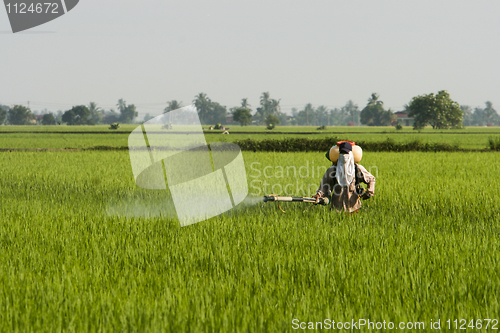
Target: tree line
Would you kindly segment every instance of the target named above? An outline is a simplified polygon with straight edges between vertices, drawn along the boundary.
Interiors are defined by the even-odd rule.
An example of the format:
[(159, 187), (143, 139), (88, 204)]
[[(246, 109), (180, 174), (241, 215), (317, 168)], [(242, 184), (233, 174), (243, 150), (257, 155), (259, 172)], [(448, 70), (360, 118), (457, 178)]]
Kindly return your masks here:
[[(292, 108), (292, 115), (282, 112), (280, 105), (280, 99), (272, 99), (269, 92), (263, 92), (259, 100), (259, 105), (253, 110), (247, 98), (243, 98), (240, 105), (229, 109), (217, 102), (213, 101), (204, 93), (197, 94), (192, 101), (198, 111), (200, 119), (203, 124), (227, 124), (229, 115), (242, 126), (253, 125), (265, 125), (271, 129), (278, 125), (321, 126), (394, 126), (398, 124), (397, 115), (390, 109), (386, 109), (378, 94), (374, 93), (368, 98), (366, 106), (362, 110), (350, 99), (343, 107), (330, 109), (323, 105), (315, 107), (310, 103), (305, 104), (302, 109)], [(414, 129), (419, 129), (429, 125), (436, 129), (453, 128), (459, 128), (463, 126), (500, 126), (500, 117), (494, 108), (491, 102), (487, 101), (485, 108), (462, 106), (452, 100), (447, 92), (443, 90), (435, 94), (429, 94), (416, 96), (405, 106), (403, 111), (413, 120)], [(94, 102), (84, 105), (75, 106), (65, 112), (59, 111), (55, 114), (48, 112), (41, 117), (40, 123), (44, 125), (66, 124), (71, 125), (89, 125), (123, 123), (137, 123), (138, 113), (134, 104), (128, 104), (121, 98), (116, 105), (118, 112), (114, 109), (106, 110), (101, 108)], [(0, 105), (0, 124), (24, 125), (36, 123), (35, 114), (27, 107), (20, 105), (11, 107)], [(182, 101), (170, 100), (163, 112), (165, 113), (183, 107)], [(138, 122), (144, 122), (154, 117), (147, 114), (143, 120)]]
[[(378, 94), (374, 93), (368, 98), (366, 106), (362, 110), (350, 99), (343, 107), (330, 109), (323, 105), (315, 107), (310, 103), (306, 104), (302, 110), (292, 108), (292, 115), (287, 114), (281, 111), (280, 100), (271, 98), (269, 92), (263, 92), (260, 98), (259, 104), (254, 111), (246, 98), (242, 98), (240, 106), (227, 109), (226, 107), (212, 101), (203, 93), (198, 94), (192, 102), (196, 106), (202, 123), (207, 124), (226, 123), (226, 115), (231, 114), (234, 120), (244, 126), (253, 124), (258, 125), (266, 125), (271, 129), (278, 125), (321, 126), (357, 126), (361, 125), (374, 126), (398, 126), (398, 120), (396, 115), (390, 108), (386, 109)], [(500, 126), (500, 117), (490, 102), (486, 102), (486, 109), (477, 108), (473, 110), (467, 106), (461, 106), (451, 98), (447, 91), (443, 90), (436, 94), (432, 93), (416, 96), (401, 110), (410, 118), (414, 118), (413, 125), (414, 129), (420, 129), (428, 125), (435, 129), (458, 128), (465, 126)], [(182, 103), (172, 100), (164, 111), (167, 112), (182, 107)]]
[(489, 101), (487, 101), (484, 108), (477, 107), (473, 109), (469, 106), (464, 105), (460, 107), (463, 113), (463, 122), (464, 126), (500, 126), (500, 117), (496, 110), (493, 108), (493, 104)]
[(19, 125), (24, 125), (37, 124), (37, 118), (41, 118), (39, 122), (43, 125), (55, 125), (64, 123), (68, 125), (93, 125), (102, 124), (125, 123), (133, 123), (138, 114), (135, 105), (126, 103), (123, 99), (120, 99), (117, 104), (118, 113), (114, 109), (106, 110), (101, 108), (94, 102), (90, 102), (89, 105), (82, 105), (74, 106), (65, 112), (59, 111), (57, 113), (47, 112), (43, 114), (39, 117), (27, 107), (22, 105), (15, 105), (11, 107), (0, 105), (0, 124)]

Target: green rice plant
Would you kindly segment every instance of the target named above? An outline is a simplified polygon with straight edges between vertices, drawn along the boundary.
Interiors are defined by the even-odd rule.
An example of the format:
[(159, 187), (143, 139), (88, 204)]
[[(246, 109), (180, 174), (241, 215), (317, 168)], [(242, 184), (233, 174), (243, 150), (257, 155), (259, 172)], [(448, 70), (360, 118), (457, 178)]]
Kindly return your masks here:
[(490, 137), (488, 140), (489, 146), (491, 150), (500, 150), (500, 137)]
[[(0, 133), (19, 132), (32, 133), (55, 132), (97, 132), (102, 132), (106, 133), (110, 131), (108, 131), (109, 125), (70, 125), (72, 126), (64, 125), (45, 125), (41, 126), (33, 125), (8, 125), (4, 126), (0, 126)], [(120, 132), (130, 132), (136, 128), (140, 124), (120, 124)]]
[[(257, 134), (245, 132), (248, 127), (244, 127), (245, 131), (237, 132), (229, 131), (230, 135), (223, 135), (210, 131), (204, 134), (208, 142), (216, 142), (221, 141), (234, 142), (247, 140), (260, 142), (278, 140), (278, 141), (298, 139), (319, 140), (331, 142), (337, 138), (362, 143), (374, 143), (379, 146), (389, 139), (399, 144), (404, 144), (420, 142), (422, 147), (419, 151), (434, 151), (443, 146), (459, 147), (457, 149), (480, 150), (485, 149), (484, 144), (492, 134), (500, 133), (496, 128), (469, 128), (465, 130), (450, 130), (438, 132), (425, 130), (420, 133), (409, 131), (406, 128), (398, 132), (392, 128), (385, 127), (328, 127), (328, 131), (317, 131), (314, 127), (280, 126), (279, 131), (267, 131), (264, 127), (248, 126), (250, 128), (258, 129)], [(106, 126), (101, 125), (93, 126), (0, 126), (0, 149), (31, 149), (92, 148), (97, 146), (124, 147), (128, 146), (128, 134), (139, 125), (124, 124), (116, 131), (109, 131)], [(309, 147), (306, 151), (313, 151)], [(398, 149), (402, 151), (406, 149)]]
[[(0, 152), (0, 331), (11, 332), (38, 331), (43, 332), (65, 331), (258, 332), (292, 331), (292, 320), (321, 322), (325, 317), (337, 321), (365, 318), (374, 321), (423, 321), (428, 332), (430, 320), (461, 318), (475, 319), (496, 317), (499, 312), (500, 276), (498, 269), (500, 238), (500, 194), (490, 175), (500, 174), (500, 156), (495, 152), (393, 152), (365, 153), (361, 163), (377, 177), (375, 197), (364, 202), (360, 213), (351, 215), (330, 211), (328, 207), (284, 203), (284, 214), (274, 204), (258, 202), (259, 197), (270, 192), (313, 195), (325, 168), (329, 166), (322, 153), (244, 152), (251, 201), (227, 213), (181, 229), (171, 211), (171, 199), (166, 191), (140, 189), (134, 184), (128, 151), (66, 151), (62, 152)], [(150, 208), (148, 216), (135, 209), (145, 204)], [(120, 203), (127, 203), (128, 211), (120, 211)]]
[(128, 133), (117, 134), (111, 131), (109, 134), (94, 134), (84, 133), (74, 134), (60, 133), (56, 134), (52, 133), (22, 133), (0, 134), (0, 148), (23, 149), (34, 149), (38, 148), (47, 149), (54, 149), (75, 148), (79, 149), (86, 148), (90, 148), (98, 146), (119, 147), (128, 147)]

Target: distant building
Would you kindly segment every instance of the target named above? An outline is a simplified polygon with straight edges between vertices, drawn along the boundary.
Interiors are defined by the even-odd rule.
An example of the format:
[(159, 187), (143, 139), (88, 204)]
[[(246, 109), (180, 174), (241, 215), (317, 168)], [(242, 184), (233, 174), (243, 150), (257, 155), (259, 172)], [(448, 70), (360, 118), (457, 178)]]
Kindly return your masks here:
[(397, 117), (397, 122), (403, 126), (413, 126), (414, 121), (413, 117), (408, 117), (408, 112), (406, 111), (398, 111), (394, 113)]

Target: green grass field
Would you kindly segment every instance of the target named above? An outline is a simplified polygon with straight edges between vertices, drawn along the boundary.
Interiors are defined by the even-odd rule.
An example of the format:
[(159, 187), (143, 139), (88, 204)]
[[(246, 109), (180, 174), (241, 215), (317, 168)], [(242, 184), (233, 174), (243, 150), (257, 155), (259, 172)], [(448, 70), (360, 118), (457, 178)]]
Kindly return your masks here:
[[(116, 147), (128, 147), (128, 134), (68, 134), (60, 133), (54, 134), (42, 133), (13, 133), (11, 134), (0, 134), (0, 148), (27, 149), (41, 148), (41, 149), (88, 148), (101, 146)], [(419, 140), (425, 143), (438, 143), (447, 142), (451, 144), (457, 144), (459, 148), (468, 149), (486, 149), (488, 146), (488, 139), (493, 135), (484, 133), (476, 134), (434, 134), (430, 135), (402, 134), (336, 134), (303, 135), (298, 137), (316, 139), (333, 136), (352, 141), (361, 141), (378, 142), (387, 140), (388, 138), (392, 139), (396, 142), (408, 142)], [(299, 135), (287, 134), (232, 134), (228, 135), (216, 134), (205, 134), (207, 142), (216, 142), (223, 141), (232, 142), (245, 139), (260, 140), (272, 139), (275, 140), (297, 137)], [(494, 137), (500, 137), (499, 134)]]
[(120, 124), (120, 128), (117, 130), (109, 130), (109, 125), (97, 125), (93, 126), (81, 125), (70, 126), (62, 125), (51, 125), (47, 126), (35, 125), (10, 125), (0, 126), (0, 132), (130, 132), (139, 125), (133, 124)]
[[(401, 131), (396, 131), (394, 127), (329, 127), (324, 131), (317, 131), (315, 127), (286, 126), (278, 127), (272, 131), (267, 131), (264, 126), (231, 126), (230, 135), (224, 135), (219, 131), (206, 131), (206, 139), (209, 143), (222, 141), (233, 142), (237, 140), (252, 139), (252, 140), (281, 139), (295, 137), (309, 138), (313, 139), (336, 136), (342, 139), (354, 141), (384, 141), (389, 138), (397, 142), (407, 142), (419, 140), (425, 143), (443, 143), (456, 144), (460, 149), (487, 149), (489, 137), (500, 137), (500, 129), (493, 127), (488, 128), (480, 127), (472, 127), (462, 130), (447, 130), (437, 131), (427, 128), (419, 132), (406, 127)], [(128, 133), (139, 125), (125, 125), (117, 132), (109, 130), (103, 125), (97, 126), (0, 126), (0, 149), (39, 149), (90, 148), (99, 146), (118, 147), (128, 147)], [(110, 134), (91, 133), (87, 132), (104, 132)], [(233, 132), (258, 132), (254, 133), (231, 133)], [(60, 132), (58, 133), (43, 133), (45, 132)]]
[[(295, 204), (284, 204), (284, 214), (272, 203), (241, 206), (231, 212), (185, 228), (158, 207), (169, 207), (167, 192), (140, 189), (134, 185), (128, 151), (64, 151), (60, 152), (0, 152), (0, 332), (46, 331), (134, 332), (269, 332), (292, 331), (292, 320), (308, 321), (366, 319), (374, 321), (424, 321), (428, 332), (430, 320), (498, 318), (500, 287), (500, 193), (495, 179), (500, 172), (500, 154), (493, 152), (447, 153), (365, 153), (362, 164), (377, 177), (376, 197), (364, 203), (360, 214), (348, 215), (331, 212), (326, 208)], [(250, 196), (256, 196), (288, 190), (299, 195), (312, 195), (328, 162), (321, 153), (244, 153)], [(123, 202), (151, 203), (151, 217), (120, 216), (115, 208)]]

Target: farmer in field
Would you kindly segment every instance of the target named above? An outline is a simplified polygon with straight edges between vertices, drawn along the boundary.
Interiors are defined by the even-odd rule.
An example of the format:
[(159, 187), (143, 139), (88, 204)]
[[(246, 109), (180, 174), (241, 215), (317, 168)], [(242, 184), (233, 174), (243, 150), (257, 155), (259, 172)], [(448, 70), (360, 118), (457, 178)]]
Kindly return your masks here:
[[(326, 154), (327, 158), (333, 162), (332, 166), (328, 168), (323, 177), (317, 193), (314, 197), (318, 203), (320, 197), (331, 197), (331, 206), (338, 211), (343, 210), (352, 213), (357, 211), (361, 206), (361, 198), (365, 200), (374, 196), (375, 184), (375, 177), (362, 166), (356, 163), (361, 160), (362, 153), (361, 148), (348, 141), (343, 141), (333, 148)], [(364, 183), (368, 185), (367, 189), (363, 190), (359, 184)], [(353, 154), (353, 144), (355, 148), (355, 154)]]

